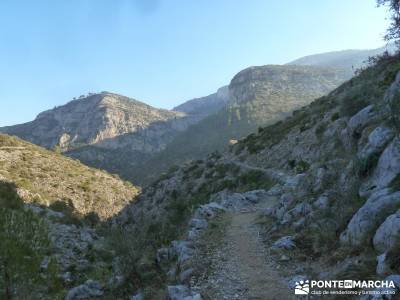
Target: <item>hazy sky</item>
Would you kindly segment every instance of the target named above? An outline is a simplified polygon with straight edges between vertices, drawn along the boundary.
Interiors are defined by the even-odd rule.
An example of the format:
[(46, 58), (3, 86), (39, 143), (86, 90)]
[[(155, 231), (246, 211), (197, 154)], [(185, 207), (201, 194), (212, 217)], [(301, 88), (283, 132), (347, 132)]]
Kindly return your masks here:
[(240, 70), (251, 65), (280, 64), (308, 54), (353, 48), (376, 48), (383, 45), (382, 37), (387, 26), (386, 9), (376, 7), (375, 0), (274, 0), (62, 0), (0, 0), (0, 126), (30, 121), (41, 111), (66, 103), (74, 97), (88, 92), (111, 91), (135, 98), (157, 107), (170, 108), (188, 99), (207, 95), (224, 85)]

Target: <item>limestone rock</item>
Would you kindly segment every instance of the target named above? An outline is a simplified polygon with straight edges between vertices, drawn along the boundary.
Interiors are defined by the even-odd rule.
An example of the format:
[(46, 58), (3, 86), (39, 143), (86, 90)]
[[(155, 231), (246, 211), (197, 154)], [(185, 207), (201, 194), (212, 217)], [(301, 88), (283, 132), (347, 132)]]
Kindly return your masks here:
[(352, 117), (350, 119), (348, 123), (348, 129), (351, 135), (352, 134), (357, 133), (361, 133), (362, 129), (373, 120), (373, 119), (376, 115), (375, 109), (374, 105), (368, 105), (368, 106), (364, 108), (357, 113)]
[(96, 281), (91, 280), (87, 280), (84, 284), (81, 285), (71, 289), (67, 294), (65, 300), (69, 300), (88, 299), (95, 299), (103, 295), (102, 286)]
[(366, 144), (361, 150), (358, 155), (361, 158), (366, 158), (371, 155), (374, 154), (380, 153), (394, 136), (394, 134), (393, 130), (387, 127), (382, 126), (378, 126), (369, 134), (367, 143)]
[(340, 239), (343, 244), (354, 246), (362, 246), (370, 240), (377, 229), (385, 219), (386, 217), (395, 212), (400, 204), (400, 192), (391, 193), (390, 189), (383, 189), (371, 195), (364, 205), (358, 210), (349, 223), (346, 230), (341, 234)]
[(380, 254), (382, 255), (377, 256), (377, 262), (376, 273), (381, 276), (390, 274), (392, 271), (389, 258), (387, 253)]
[(360, 192), (361, 195), (369, 195), (375, 191), (388, 187), (393, 180), (400, 172), (400, 138), (397, 137), (391, 142), (383, 152), (379, 159), (378, 163), (374, 171), (371, 179), (367, 183), (362, 185)]
[(295, 248), (296, 246), (294, 240), (295, 239), (291, 236), (287, 236), (283, 237), (274, 242), (272, 246), (273, 249), (280, 249), (291, 250)]
[(380, 253), (393, 250), (400, 250), (400, 211), (397, 211), (396, 213), (389, 216), (380, 226), (376, 232), (373, 240), (374, 248)]
[(168, 297), (169, 300), (183, 300), (187, 298), (185, 297), (190, 297), (191, 295), (190, 291), (188, 287), (183, 285), (176, 285), (174, 286), (169, 286), (167, 287)]

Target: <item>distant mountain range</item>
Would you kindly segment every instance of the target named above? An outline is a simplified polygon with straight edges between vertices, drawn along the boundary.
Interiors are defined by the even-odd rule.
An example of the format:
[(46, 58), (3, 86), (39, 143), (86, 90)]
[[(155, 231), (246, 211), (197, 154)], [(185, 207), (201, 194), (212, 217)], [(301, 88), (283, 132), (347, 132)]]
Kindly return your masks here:
[(49, 149), (57, 149), (66, 155), (78, 159), (85, 164), (119, 174), (124, 178), (141, 184), (150, 182), (157, 175), (175, 164), (180, 164), (191, 159), (196, 159), (216, 150), (221, 150), (228, 145), (230, 140), (238, 140), (255, 131), (258, 127), (273, 123), (287, 116), (294, 110), (329, 92), (353, 75), (354, 68), (359, 68), (368, 57), (384, 52), (384, 48), (370, 50), (348, 50), (307, 56), (282, 66), (271, 65), (247, 68), (234, 76), (230, 84), (221, 88), (215, 93), (208, 96), (190, 100), (176, 107), (172, 110), (157, 109), (141, 102), (118, 94), (103, 92), (76, 99), (62, 106), (40, 113), (35, 120), (24, 124), (0, 128), (0, 132), (16, 136)]
[(362, 50), (358, 50), (354, 49), (348, 50), (336, 51), (318, 54), (311, 55), (300, 58), (288, 63), (288, 65), (305, 65), (325, 67), (341, 68), (353, 73), (358, 69), (366, 65), (368, 58), (381, 54), (386, 51), (393, 52), (395, 48), (392, 44), (387, 45), (387, 46), (375, 49)]

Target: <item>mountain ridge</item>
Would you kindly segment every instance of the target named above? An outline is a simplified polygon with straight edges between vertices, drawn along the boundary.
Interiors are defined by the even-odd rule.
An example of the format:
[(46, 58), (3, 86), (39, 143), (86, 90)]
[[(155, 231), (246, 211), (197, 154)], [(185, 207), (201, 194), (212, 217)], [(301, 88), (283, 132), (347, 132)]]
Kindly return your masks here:
[(205, 118), (198, 123), (191, 126), (186, 130), (178, 135), (174, 139), (165, 149), (148, 160), (132, 177), (134, 181), (143, 180), (147, 183), (156, 178), (145, 178), (150, 175), (143, 174), (141, 170), (151, 170), (150, 173), (157, 174), (175, 165), (180, 165), (186, 161), (200, 159), (208, 153), (222, 150), (228, 146), (230, 141), (234, 142), (257, 130), (261, 126), (273, 123), (289, 115), (293, 110), (309, 103), (316, 98), (324, 95), (349, 78), (348, 74), (345, 70), (307, 66), (293, 66), (267, 65), (263, 66), (246, 68), (234, 76), (229, 86), (230, 99), (224, 107), (216, 113)]

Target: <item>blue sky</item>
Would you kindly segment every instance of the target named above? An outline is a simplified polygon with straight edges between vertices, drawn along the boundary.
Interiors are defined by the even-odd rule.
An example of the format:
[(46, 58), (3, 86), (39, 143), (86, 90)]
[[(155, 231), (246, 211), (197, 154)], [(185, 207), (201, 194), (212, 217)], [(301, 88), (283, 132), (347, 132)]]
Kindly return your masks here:
[(280, 64), (308, 54), (353, 48), (376, 48), (383, 45), (382, 37), (387, 26), (386, 9), (376, 7), (375, 0), (278, 0), (53, 0), (0, 0), (0, 126), (15, 124), (32, 120), (39, 112), (67, 102), (74, 97), (89, 92), (112, 91), (140, 100), (157, 107), (170, 108), (186, 100), (207, 95), (224, 85), (240, 70), (251, 65)]

